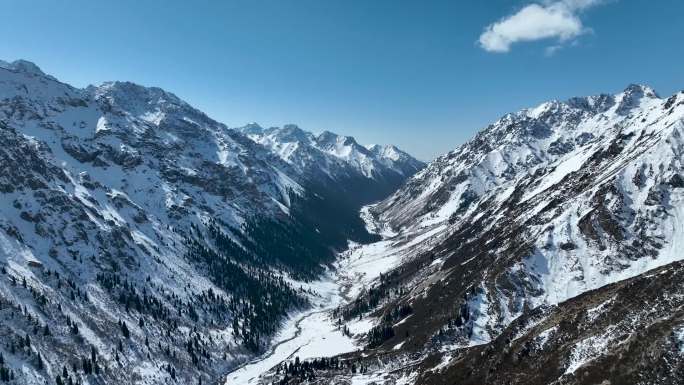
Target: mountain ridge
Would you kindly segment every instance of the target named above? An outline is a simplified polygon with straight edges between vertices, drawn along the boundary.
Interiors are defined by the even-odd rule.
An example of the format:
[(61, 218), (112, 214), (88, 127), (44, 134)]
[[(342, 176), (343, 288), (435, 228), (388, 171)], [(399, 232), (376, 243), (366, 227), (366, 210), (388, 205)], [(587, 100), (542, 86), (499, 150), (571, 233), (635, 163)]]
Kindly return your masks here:
[[(547, 103), (504, 116), (453, 151), (428, 164), (388, 198), (365, 209), (368, 217), (388, 238), (352, 251), (352, 259), (367, 255), (386, 260), (389, 267), (335, 313), (349, 329), (358, 323), (371, 324), (358, 338), (366, 344), (364, 351), (336, 356), (340, 366), (313, 371), (315, 379), (306, 381), (289, 370), (287, 383), (371, 382), (436, 384), (449, 383), (537, 384), (560, 383), (594, 384), (621, 379), (636, 383), (677, 383), (683, 379), (681, 357), (677, 360), (683, 326), (682, 304), (670, 301), (679, 295), (678, 278), (668, 276), (681, 270), (684, 206), (682, 154), (684, 149), (684, 91), (662, 99), (650, 87), (630, 85), (623, 92)], [(646, 289), (658, 275), (671, 277), (658, 284), (664, 292), (647, 291), (657, 310), (668, 316), (665, 329), (652, 327), (648, 309), (626, 295), (615, 294), (614, 288), (634, 284)], [(620, 350), (620, 368), (635, 365), (641, 369), (622, 374), (610, 362)], [(609, 306), (584, 299), (594, 296), (609, 298), (614, 294), (619, 298)], [(563, 331), (556, 338), (539, 324), (553, 325)], [(593, 327), (590, 320), (598, 317), (609, 321)], [(283, 378), (270, 372), (263, 377), (276, 381)], [(648, 345), (649, 356), (642, 355), (638, 347)], [(573, 320), (559, 323), (559, 314), (565, 314)], [(473, 363), (484, 358), (488, 363), (481, 368)], [(525, 343), (514, 342), (526, 334)]]
[[(290, 314), (308, 308), (320, 299), (305, 286), (329, 269), (337, 251), (346, 249), (349, 239), (364, 242), (372, 239), (354, 208), (370, 202), (360, 195), (346, 201), (338, 200), (333, 188), (298, 170), (262, 145), (216, 121), (168, 91), (127, 82), (109, 82), (81, 89), (62, 83), (28, 62), (0, 63), (0, 195), (0, 332), (7, 343), (0, 347), (6, 369), (21, 382), (164, 383), (176, 379), (187, 382), (210, 381), (265, 350), (281, 324)], [(377, 181), (363, 177), (365, 185), (374, 186)]]

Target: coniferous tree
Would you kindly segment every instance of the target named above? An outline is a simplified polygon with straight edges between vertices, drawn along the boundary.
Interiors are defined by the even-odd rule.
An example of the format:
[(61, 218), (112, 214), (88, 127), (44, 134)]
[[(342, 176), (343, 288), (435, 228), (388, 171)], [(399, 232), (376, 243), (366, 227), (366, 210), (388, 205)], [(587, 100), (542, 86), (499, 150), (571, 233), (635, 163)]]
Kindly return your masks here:
[(0, 366), (0, 381), (6, 382), (10, 381), (11, 377), (11, 373), (9, 369), (4, 367), (5, 366)]
[(130, 337), (130, 333), (128, 328), (125, 322), (121, 322), (121, 329), (122, 333), (125, 338), (129, 338)]
[(91, 360), (93, 364), (96, 363), (97, 359), (96, 358), (96, 354), (97, 354), (96, 350), (94, 346), (91, 346)]

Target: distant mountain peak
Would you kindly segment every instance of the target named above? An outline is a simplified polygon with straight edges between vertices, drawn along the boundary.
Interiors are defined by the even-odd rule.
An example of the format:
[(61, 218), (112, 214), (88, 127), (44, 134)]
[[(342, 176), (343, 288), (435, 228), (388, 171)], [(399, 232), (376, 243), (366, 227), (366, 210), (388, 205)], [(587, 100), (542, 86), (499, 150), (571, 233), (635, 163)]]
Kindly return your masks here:
[(424, 164), (392, 145), (377, 145), (373, 149), (360, 145), (353, 137), (340, 135), (326, 130), (317, 135), (305, 130), (294, 124), (288, 124), (281, 127), (271, 127), (266, 129), (254, 124), (251, 124), (237, 129), (256, 142), (269, 148), (285, 161), (300, 168), (309, 170), (321, 168), (331, 178), (348, 177), (350, 170), (355, 170), (359, 177), (370, 179), (378, 179), (401, 180), (421, 169)]
[(644, 96), (651, 98), (659, 98), (659, 96), (654, 89), (647, 85), (640, 84), (636, 84), (632, 83), (626, 87), (623, 93), (627, 94)]
[(247, 135), (261, 134), (263, 133), (265, 129), (257, 123), (256, 122), (252, 122), (242, 127), (237, 128), (237, 130)]
[(105, 82), (98, 86), (90, 86), (88, 89), (92, 92), (95, 97), (108, 97), (122, 103), (134, 103), (146, 105), (154, 105), (171, 104), (190, 107), (189, 105), (174, 94), (157, 87), (148, 87), (132, 82), (111, 81)]
[(9, 70), (29, 74), (37, 76), (47, 76), (37, 65), (32, 62), (23, 59), (19, 59), (11, 62), (7, 62), (0, 59), (0, 67)]
[(294, 124), (287, 124), (279, 129), (275, 127), (271, 128), (278, 133), (278, 137), (283, 140), (287, 140), (292, 142), (299, 141), (309, 142), (313, 139), (313, 134), (302, 129), (298, 125)]
[(368, 150), (377, 155), (396, 161), (406, 157), (411, 157), (407, 153), (401, 150), (394, 145), (390, 144), (386, 145), (373, 144), (366, 146)]
[(622, 93), (616, 96), (616, 100), (618, 104), (615, 111), (619, 114), (627, 114), (632, 110), (640, 106), (642, 101), (645, 100), (659, 99), (659, 97), (655, 91), (648, 86), (635, 84), (630, 84)]

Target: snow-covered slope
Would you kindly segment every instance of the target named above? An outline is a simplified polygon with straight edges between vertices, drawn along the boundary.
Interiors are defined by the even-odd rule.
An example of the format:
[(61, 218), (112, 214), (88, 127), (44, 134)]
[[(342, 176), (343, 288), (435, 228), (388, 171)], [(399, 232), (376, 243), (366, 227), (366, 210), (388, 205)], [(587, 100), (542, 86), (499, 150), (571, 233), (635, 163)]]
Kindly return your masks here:
[[(617, 95), (603, 95), (581, 98), (574, 98), (565, 102), (554, 101), (545, 103), (533, 108), (506, 115), (481, 131), (470, 141), (453, 151), (438, 158), (413, 178), (401, 189), (374, 210), (385, 221), (398, 228), (408, 224), (420, 226), (443, 222), (466, 211), (470, 205), (494, 189), (512, 184), (526, 174), (533, 174), (558, 164), (563, 166), (556, 172), (549, 175), (539, 187), (539, 191), (531, 191), (527, 194), (538, 193), (569, 172), (576, 171), (585, 160), (586, 156), (622, 132), (621, 126), (630, 126), (630, 130), (637, 130), (648, 125), (647, 121), (639, 122), (643, 117), (633, 116), (649, 113), (652, 108), (665, 102), (657, 97), (653, 90), (644, 86), (633, 85)], [(657, 119), (664, 111), (655, 111), (651, 119)]]
[[(400, 248), (404, 257), (339, 312), (346, 320), (373, 319), (376, 327), (367, 334), (367, 352), (341, 358), (368, 373), (356, 378), (394, 383), (462, 383), (468, 376), (459, 357), (471, 354), (483, 357), (502, 344), (498, 338), (509, 333), (515, 322), (550, 322), (559, 316), (557, 310), (587, 292), (610, 293), (611, 284), (638, 277), (645, 284), (652, 269), (681, 269), (684, 210), (684, 91), (663, 99), (647, 86), (632, 85), (620, 93), (545, 103), (537, 107), (506, 115), (454, 151), (435, 160), (406, 182), (394, 195), (364, 211), (385, 234), (394, 234), (383, 253), (394, 256)], [(615, 352), (611, 348), (585, 353), (590, 340), (584, 341), (581, 331), (591, 323), (579, 323), (562, 326), (577, 343), (575, 350), (558, 344), (550, 352), (555, 371), (540, 380), (529, 377), (527, 383), (548, 383), (563, 376), (563, 383), (585, 383), (578, 368)], [(640, 309), (627, 330), (624, 322), (590, 331), (597, 343), (614, 344), (622, 338), (637, 338), (640, 329), (648, 328), (654, 318), (644, 316), (648, 309)], [(659, 351), (648, 357), (631, 356), (623, 362), (668, 366), (669, 352)], [(494, 362), (484, 383), (502, 383), (511, 378)], [(679, 295), (675, 285), (666, 285), (669, 291), (653, 299), (667, 306), (669, 296)], [(623, 317), (624, 306), (636, 306), (624, 300), (605, 317)], [(609, 367), (603, 366), (605, 380), (619, 378)], [(327, 373), (338, 379), (349, 377), (348, 365), (344, 371)], [(668, 320), (668, 327), (684, 324), (680, 315)], [(679, 371), (663, 378), (676, 381), (684, 378)], [(467, 383), (483, 381), (482, 372)], [(592, 375), (590, 383), (601, 383), (602, 379)], [(655, 383), (658, 377), (647, 377), (644, 383)], [(610, 328), (624, 328), (622, 337)], [(665, 343), (651, 349), (670, 349)], [(575, 302), (590, 310), (591, 303)], [(680, 304), (671, 311), (681, 312)], [(649, 375), (661, 376), (660, 370)], [(516, 383), (526, 383), (521, 376)]]
[(266, 147), (217, 122), (169, 92), (125, 82), (111, 82), (78, 90), (45, 74), (33, 63), (19, 61), (11, 63), (0, 62), (0, 311), (3, 368), (9, 368), (20, 383), (68, 382), (93, 383), (164, 383), (175, 377), (185, 384), (212, 380), (265, 348), (283, 319), (295, 309), (305, 307), (313, 293), (303, 290), (297, 282), (315, 277), (334, 259), (334, 249), (344, 247), (348, 239), (369, 239), (357, 212), (335, 204), (334, 197), (314, 188), (316, 180)]
[(471, 141), (432, 163), (389, 198), (374, 207), (371, 211), (391, 226), (409, 231), (415, 228), (448, 223), (451, 230), (463, 231), (481, 224), (483, 233), (501, 227), (523, 226), (526, 240), (518, 233), (519, 246), (528, 245), (531, 249), (520, 254), (526, 258), (516, 266), (535, 275), (546, 302), (557, 303), (585, 291), (682, 258), (676, 250), (684, 234), (680, 224), (684, 182), (681, 159), (684, 125), (684, 94), (679, 93), (662, 100), (649, 87), (632, 85), (621, 93), (546, 103), (535, 108), (507, 115), (481, 132)]

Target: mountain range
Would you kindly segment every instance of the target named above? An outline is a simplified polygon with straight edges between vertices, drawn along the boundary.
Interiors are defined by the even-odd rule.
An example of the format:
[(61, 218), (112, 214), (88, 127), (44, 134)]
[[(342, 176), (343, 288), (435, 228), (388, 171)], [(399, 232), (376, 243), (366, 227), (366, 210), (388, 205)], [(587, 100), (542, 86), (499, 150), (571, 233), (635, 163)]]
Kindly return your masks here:
[(664, 98), (645, 85), (630, 85), (621, 92), (549, 102), (501, 117), (454, 150), (426, 164), (391, 145), (361, 145), (353, 138), (328, 132), (313, 134), (294, 125), (265, 128), (255, 124), (230, 129), (165, 90), (116, 81), (79, 89), (60, 82), (28, 61), (0, 62), (0, 379), (22, 384), (198, 383), (257, 384), (678, 384), (684, 382), (684, 168), (684, 91)]

